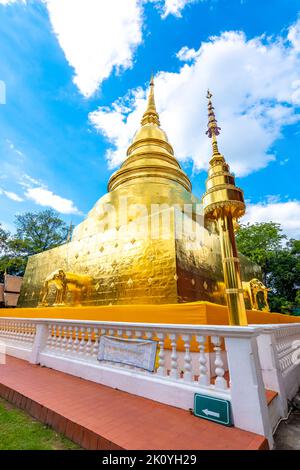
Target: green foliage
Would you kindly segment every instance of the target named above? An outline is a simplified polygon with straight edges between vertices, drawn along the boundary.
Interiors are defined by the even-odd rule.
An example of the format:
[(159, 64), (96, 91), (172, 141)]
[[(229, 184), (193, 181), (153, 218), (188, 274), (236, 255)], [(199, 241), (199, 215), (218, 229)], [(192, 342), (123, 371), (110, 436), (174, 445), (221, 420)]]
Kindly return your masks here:
[(29, 212), (15, 217), (16, 231), (16, 235), (11, 235), (0, 227), (0, 281), (5, 271), (10, 274), (19, 275), (23, 275), (26, 267), (28, 256), (53, 248), (60, 245), (65, 242), (68, 234), (68, 228), (65, 222), (61, 219), (56, 211), (51, 209), (39, 212)]
[(242, 225), (237, 234), (237, 244), (240, 252), (261, 266), (263, 281), (270, 290), (269, 298), (271, 310), (277, 312), (287, 313), (291, 314), (295, 308), (300, 307), (300, 296), (299, 292), (300, 284), (300, 241), (292, 239), (288, 240), (282, 232), (280, 225), (272, 222), (261, 223)]
[(9, 237), (9, 232), (4, 229), (3, 228), (0, 222), (0, 254), (5, 248), (6, 244)]
[(29, 212), (15, 217), (15, 223), (17, 228), (17, 232), (15, 240), (18, 248), (30, 255), (41, 252), (59, 245), (66, 240), (68, 229), (65, 223), (54, 210), (50, 209), (40, 212)]
[(0, 398), (0, 450), (75, 450), (80, 448), (77, 445), (48, 427), (37, 421), (24, 412), (15, 408), (5, 401)]
[(282, 241), (286, 238), (282, 233), (280, 225), (276, 223), (270, 222), (268, 223), (256, 223), (252, 225), (249, 224), (245, 225), (241, 225), (240, 229), (238, 230), (236, 238), (239, 251), (256, 263), (262, 268), (264, 283), (266, 280), (265, 275), (268, 273), (268, 265), (270, 254), (274, 253), (281, 249), (282, 245)]

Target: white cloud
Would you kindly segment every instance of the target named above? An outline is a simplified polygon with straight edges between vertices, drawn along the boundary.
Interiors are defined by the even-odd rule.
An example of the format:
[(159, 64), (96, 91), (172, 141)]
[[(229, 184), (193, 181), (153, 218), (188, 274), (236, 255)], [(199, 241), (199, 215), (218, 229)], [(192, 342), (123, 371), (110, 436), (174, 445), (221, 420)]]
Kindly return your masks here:
[[(216, 115), (222, 130), (219, 140), (219, 146), (236, 174), (243, 176), (264, 167), (275, 158), (271, 147), (280, 136), (283, 126), (296, 122), (299, 118), (296, 113), (296, 105), (300, 105), (300, 55), (296, 53), (293, 45), (282, 38), (272, 38), (258, 37), (248, 41), (243, 32), (226, 32), (203, 43), (197, 52), (192, 49), (189, 57), (187, 48), (182, 49), (181, 57), (193, 58), (192, 63), (185, 63), (177, 73), (159, 72), (155, 79), (157, 104), (163, 127), (167, 133), (179, 160), (193, 159), (196, 169), (206, 169), (211, 152), (210, 142), (205, 133), (207, 122), (207, 108), (206, 91), (209, 86), (214, 94), (213, 100), (216, 110)], [(117, 166), (125, 157), (127, 147), (139, 123), (146, 101), (145, 90), (133, 90), (125, 97), (116, 101), (109, 109), (101, 107), (90, 115), (90, 120), (97, 129), (106, 136), (112, 146), (107, 155), (111, 167)]]
[(102, 81), (109, 77), (113, 70), (126, 69), (132, 67), (133, 53), (142, 40), (142, 33), (143, 13), (141, 0), (46, 0), (52, 26), (68, 62), (74, 69), (75, 73), (74, 82), (84, 96), (89, 97), (97, 90)]
[(21, 186), (24, 188), (32, 188), (32, 186), (37, 186), (41, 187), (46, 188), (46, 187), (41, 181), (34, 178), (27, 174), (23, 174), (18, 183)]
[(297, 22), (292, 25), (289, 29), (288, 35), (288, 39), (296, 50), (300, 51), (300, 17)]
[[(133, 64), (134, 53), (142, 41), (142, 31), (144, 23), (143, 6), (146, 2), (154, 3), (162, 12), (162, 18), (173, 15), (181, 18), (181, 13), (185, 6), (198, 0), (70, 0), (39, 0), (47, 5), (50, 20), (55, 34), (69, 64), (74, 70), (74, 82), (82, 94), (87, 98), (93, 95), (98, 89), (102, 82), (114, 72), (130, 68)], [(26, 4), (28, 0), (0, 0), (0, 4), (8, 5), (17, 2)]]
[(80, 215), (80, 212), (71, 200), (62, 197), (55, 194), (51, 191), (43, 187), (36, 187), (32, 188), (28, 188), (25, 193), (25, 196), (29, 199), (33, 201), (37, 204), (43, 206), (48, 206), (56, 210), (61, 213), (66, 214), (71, 214)]
[(254, 204), (247, 204), (247, 211), (245, 216), (241, 220), (242, 224), (248, 223), (273, 222), (280, 223), (285, 233), (290, 237), (299, 238), (300, 236), (300, 201), (294, 200), (283, 202), (278, 201), (278, 197), (276, 195), (273, 199), (269, 197), (265, 202)]
[[(162, 5), (163, 12), (162, 17), (165, 18), (169, 15), (172, 15), (177, 17), (181, 17), (182, 15), (181, 13), (185, 6), (189, 4), (195, 3), (202, 0), (164, 0), (163, 3), (163, 7)], [(159, 0), (158, 0), (160, 4), (163, 1)]]
[(2, 194), (6, 196), (8, 198), (16, 202), (21, 202), (24, 200), (20, 196), (15, 193), (10, 191), (6, 191), (6, 190), (0, 188), (0, 194)]
[(183, 46), (176, 55), (176, 57), (180, 60), (184, 62), (187, 62), (193, 60), (197, 57), (198, 53), (195, 49), (191, 48), (188, 48), (187, 46)]

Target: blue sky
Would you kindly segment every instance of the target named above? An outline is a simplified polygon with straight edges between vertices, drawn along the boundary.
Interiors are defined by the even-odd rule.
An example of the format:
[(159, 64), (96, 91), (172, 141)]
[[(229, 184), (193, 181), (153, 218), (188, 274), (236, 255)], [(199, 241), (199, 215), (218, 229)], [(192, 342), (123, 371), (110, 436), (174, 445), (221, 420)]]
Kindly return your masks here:
[(294, 0), (148, 0), (22, 0), (0, 0), (0, 79), (6, 84), (6, 104), (0, 104), (0, 221), (12, 230), (15, 213), (54, 207), (59, 210), (66, 221), (80, 222), (106, 189), (108, 178), (125, 157), (126, 148), (137, 126), (145, 105), (146, 92), (151, 72), (155, 75), (157, 105), (163, 127), (167, 132), (176, 154), (192, 181), (195, 195), (203, 194), (207, 165), (210, 155), (210, 143), (205, 135), (206, 117), (206, 89), (211, 88), (217, 116), (221, 127), (220, 148), (236, 174), (248, 202), (248, 212), (244, 221), (279, 221), (288, 235), (300, 237), (299, 155), (300, 131), (300, 0)]

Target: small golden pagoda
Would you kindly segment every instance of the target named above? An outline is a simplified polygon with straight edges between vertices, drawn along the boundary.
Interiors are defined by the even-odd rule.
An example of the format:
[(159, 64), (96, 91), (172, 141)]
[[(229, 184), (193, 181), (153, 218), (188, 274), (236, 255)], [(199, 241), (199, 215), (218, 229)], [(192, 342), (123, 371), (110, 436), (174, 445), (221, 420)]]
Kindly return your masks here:
[[(61, 246), (30, 257), (27, 266), (18, 306), (25, 307), (64, 305), (170, 304), (203, 300), (225, 305), (226, 297), (233, 305), (237, 296), (229, 289), (236, 289), (236, 284), (229, 286), (234, 263), (238, 268), (238, 258), (235, 246), (228, 244), (228, 239), (234, 237), (232, 222), (244, 212), (242, 191), (235, 187), (234, 180), (222, 155), (218, 151), (216, 137), (219, 131), (209, 96), (209, 117), (208, 134), (213, 140), (213, 152), (204, 200), (204, 214), (201, 200), (192, 194), (191, 182), (175, 157), (173, 149), (160, 125), (154, 97), (154, 82), (151, 78), (147, 108), (141, 120), (141, 126), (136, 133), (127, 151), (127, 157), (119, 170), (112, 175), (108, 183), (108, 193), (99, 199), (84, 221), (75, 228), (71, 240)], [(260, 276), (260, 268), (240, 254), (241, 264), (241, 279), (232, 279), (238, 286), (238, 295), (242, 301), (244, 292), (247, 307), (252, 307), (247, 281)], [(225, 276), (224, 284), (223, 265)]]
[(209, 164), (208, 178), (206, 182), (206, 192), (203, 196), (203, 202), (205, 218), (216, 222), (220, 241), (224, 278), (229, 316), (230, 324), (247, 326), (247, 319), (241, 275), (240, 270), (240, 262), (235, 239), (234, 228), (234, 222), (245, 214), (245, 204), (242, 190), (235, 185), (235, 177), (230, 173), (229, 166), (219, 151), (217, 141), (217, 137), (221, 130), (217, 123), (214, 112), (214, 108), (211, 101), (212, 95), (208, 89), (207, 97), (208, 101), (208, 116), (209, 118), (207, 134), (212, 140), (213, 154)]

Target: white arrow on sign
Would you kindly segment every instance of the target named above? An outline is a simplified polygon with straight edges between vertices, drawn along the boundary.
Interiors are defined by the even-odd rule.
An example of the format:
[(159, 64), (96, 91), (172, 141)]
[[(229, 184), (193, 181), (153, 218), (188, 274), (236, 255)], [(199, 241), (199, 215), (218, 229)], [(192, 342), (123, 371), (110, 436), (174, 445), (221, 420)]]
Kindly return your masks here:
[(205, 409), (201, 411), (207, 416), (210, 416), (218, 418), (220, 418), (220, 413), (214, 412), (207, 409)]

